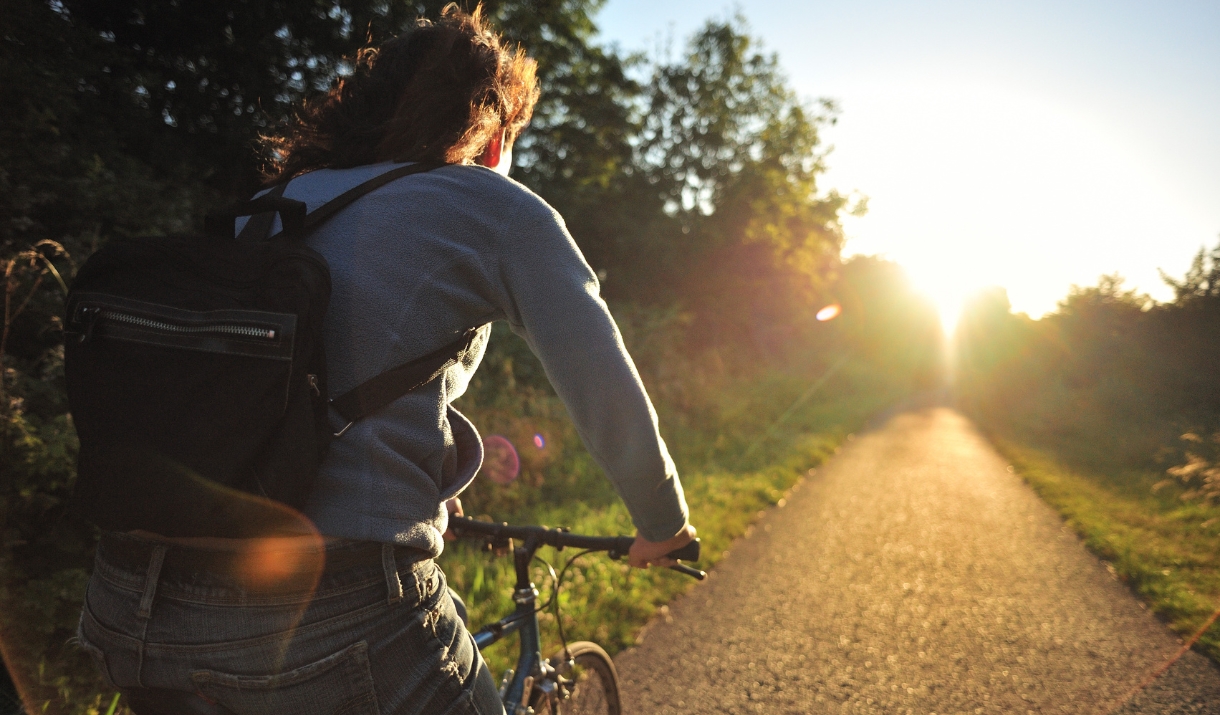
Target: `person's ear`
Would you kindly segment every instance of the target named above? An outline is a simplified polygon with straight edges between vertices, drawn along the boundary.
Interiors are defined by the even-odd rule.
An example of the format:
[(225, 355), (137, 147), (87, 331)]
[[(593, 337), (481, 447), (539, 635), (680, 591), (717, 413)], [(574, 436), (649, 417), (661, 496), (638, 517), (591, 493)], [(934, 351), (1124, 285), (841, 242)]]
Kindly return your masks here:
[(478, 164), (494, 169), (498, 167), (502, 158), (505, 136), (504, 129), (494, 134), (483, 153), (478, 160)]

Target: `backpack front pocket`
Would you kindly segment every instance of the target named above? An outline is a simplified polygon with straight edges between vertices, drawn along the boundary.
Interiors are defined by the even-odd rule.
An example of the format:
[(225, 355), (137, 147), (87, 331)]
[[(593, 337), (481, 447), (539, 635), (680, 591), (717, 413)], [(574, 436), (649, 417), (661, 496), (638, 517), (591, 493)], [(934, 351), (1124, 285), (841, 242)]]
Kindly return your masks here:
[(295, 315), (249, 310), (195, 311), (83, 291), (72, 300), (65, 329), (66, 372), (71, 410), (81, 439), (78, 490), (104, 492), (108, 500), (132, 504), (149, 497), (145, 494), (121, 495), (122, 490), (135, 489), (135, 473), (146, 476), (138, 489), (147, 490), (156, 473), (184, 474), (227, 487), (249, 489), (256, 457), (283, 420), (291, 392), (296, 326)]
[(296, 323), (296, 315), (249, 310), (228, 310), (194, 311), (102, 294), (83, 293), (74, 297), (65, 331), (66, 341), (84, 344), (96, 339), (132, 342), (195, 351), (249, 356), (288, 361), (292, 360)]

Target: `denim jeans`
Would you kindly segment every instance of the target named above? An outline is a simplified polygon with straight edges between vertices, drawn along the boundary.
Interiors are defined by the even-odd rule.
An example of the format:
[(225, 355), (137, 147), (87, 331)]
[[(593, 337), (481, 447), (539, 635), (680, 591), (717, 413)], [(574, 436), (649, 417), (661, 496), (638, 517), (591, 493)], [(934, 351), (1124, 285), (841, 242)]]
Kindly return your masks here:
[(344, 542), (302, 553), (263, 552), (264, 567), (243, 568), (232, 554), (177, 546), (123, 534), (107, 533), (100, 544), (81, 619), (78, 638), (110, 684), (117, 688), (156, 688), (192, 692), (239, 715), (263, 715), (288, 713), (362, 715), (504, 715), (494, 681), (457, 613), (438, 565), (424, 553), (382, 544)]

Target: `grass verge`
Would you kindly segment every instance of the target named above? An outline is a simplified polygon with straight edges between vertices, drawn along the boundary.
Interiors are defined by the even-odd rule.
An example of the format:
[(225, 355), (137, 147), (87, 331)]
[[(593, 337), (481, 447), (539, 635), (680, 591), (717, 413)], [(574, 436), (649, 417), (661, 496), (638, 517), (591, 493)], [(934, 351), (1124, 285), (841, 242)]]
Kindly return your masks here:
[[(997, 449), (1012, 463), (1017, 473), (1050, 505), (1055, 507), (1091, 550), (1105, 560), (1116, 576), (1137, 592), (1174, 632), (1189, 638), (1220, 605), (1220, 506), (1184, 501), (1170, 488), (1154, 493), (1151, 486), (1163, 477), (1156, 472), (1134, 470), (1111, 474), (1070, 467), (1047, 451), (992, 436)], [(1213, 625), (1194, 647), (1220, 663), (1220, 625)]]

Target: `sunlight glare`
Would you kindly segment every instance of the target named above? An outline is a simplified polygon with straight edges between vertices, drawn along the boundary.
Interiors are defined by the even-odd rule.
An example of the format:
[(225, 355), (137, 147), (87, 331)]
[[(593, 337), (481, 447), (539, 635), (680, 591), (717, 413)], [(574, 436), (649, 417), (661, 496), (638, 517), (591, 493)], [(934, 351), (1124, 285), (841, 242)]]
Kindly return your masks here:
[(843, 219), (848, 240), (844, 254), (879, 254), (902, 265), (916, 286), (936, 303), (948, 336), (966, 299), (981, 288), (998, 284), (1008, 290), (1014, 309), (1038, 317), (1053, 309), (1071, 284), (1094, 285), (1101, 274), (1120, 270), (1136, 285), (1162, 299), (1169, 296), (1155, 269), (1179, 275), (1187, 265), (1161, 265), (1157, 236), (1183, 243), (1181, 253), (1185, 261), (1198, 246), (1214, 240), (1214, 231), (1205, 218), (1185, 210), (1168, 186), (1129, 148), (1130, 144), (1098, 118), (1016, 88), (955, 78), (905, 77), (878, 84), (844, 108), (854, 120), (836, 128), (836, 151), (831, 156), (830, 184), (847, 191), (858, 189), (869, 196), (868, 215)]

